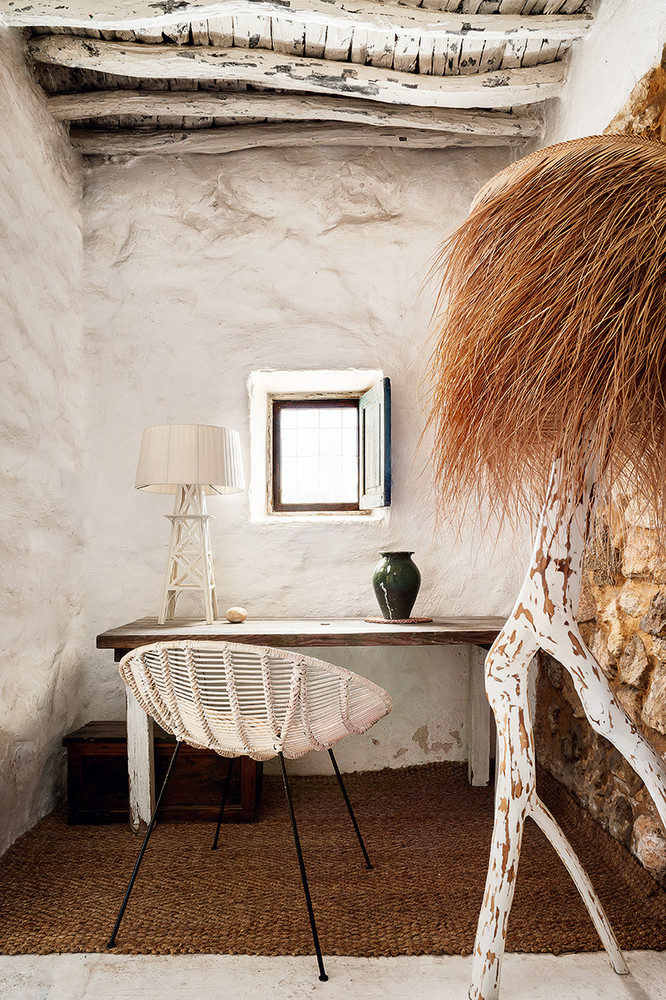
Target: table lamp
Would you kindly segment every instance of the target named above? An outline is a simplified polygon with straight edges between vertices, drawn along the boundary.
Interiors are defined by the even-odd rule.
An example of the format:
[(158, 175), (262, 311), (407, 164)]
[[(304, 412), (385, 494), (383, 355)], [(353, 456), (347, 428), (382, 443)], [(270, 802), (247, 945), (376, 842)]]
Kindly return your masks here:
[(180, 593), (201, 591), (203, 595), (207, 623), (212, 623), (218, 616), (209, 524), (212, 516), (207, 513), (205, 494), (226, 494), (243, 492), (244, 484), (239, 433), (232, 429), (208, 425), (175, 424), (149, 427), (143, 432), (135, 485), (138, 490), (175, 495), (174, 511), (168, 517), (171, 522), (170, 545), (158, 624), (174, 619), (177, 598)]

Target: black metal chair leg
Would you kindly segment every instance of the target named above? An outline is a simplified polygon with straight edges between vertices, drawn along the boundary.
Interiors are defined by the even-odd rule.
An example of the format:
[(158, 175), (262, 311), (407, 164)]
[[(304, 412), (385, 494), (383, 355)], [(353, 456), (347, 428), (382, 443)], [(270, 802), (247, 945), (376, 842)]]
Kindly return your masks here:
[(346, 805), (361, 849), (368, 869), (374, 869), (371, 862), (367, 851), (350, 801), (340, 772), (333, 751), (329, 748), (328, 752)]
[(232, 769), (235, 758), (231, 757), (228, 761), (227, 771), (223, 787), (223, 791), (222, 800), (219, 813), (216, 830), (212, 847), (211, 850), (217, 850), (218, 846), (218, 840), (220, 831), (224, 816), (224, 812), (228, 793)]
[(128, 903), (144, 855), (155, 823), (158, 810), (182, 742), (177, 741), (176, 745), (167, 770), (148, 828), (123, 901), (117, 919), (107, 946), (108, 949), (115, 947), (115, 940)]
[(320, 973), (319, 981), (327, 981), (328, 977), (325, 972), (319, 941), (303, 857), (287, 775), (283, 754), (278, 753), (287, 803), (289, 811), (293, 835), (303, 887), (311, 928), (314, 946)]

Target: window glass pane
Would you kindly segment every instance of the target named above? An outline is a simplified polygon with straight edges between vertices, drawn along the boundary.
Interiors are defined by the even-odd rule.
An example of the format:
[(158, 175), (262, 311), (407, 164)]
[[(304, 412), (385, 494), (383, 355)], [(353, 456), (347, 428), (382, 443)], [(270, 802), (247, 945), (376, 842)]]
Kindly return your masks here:
[(320, 431), (317, 429), (303, 428), (299, 428), (295, 436), (296, 446), (296, 454), (299, 456), (318, 456), (320, 449)]
[(299, 430), (315, 428), (319, 428), (319, 416), (320, 410), (315, 408), (304, 407), (298, 408), (291, 412), (296, 412), (296, 425)]
[(297, 430), (286, 427), (283, 419), (282, 426), (282, 432), (281, 436), (282, 448), (282, 457), (289, 457), (296, 456), (297, 452)]
[(319, 433), (319, 452), (321, 456), (325, 456), (332, 457), (341, 454), (342, 438), (341, 430), (339, 429), (321, 429)]
[(296, 428), (297, 424), (297, 411), (293, 409), (283, 408), (281, 411), (281, 423), (283, 428)]
[(320, 409), (320, 427), (323, 429), (341, 428), (343, 420), (343, 413), (347, 413), (347, 408), (333, 407), (328, 407)]
[(357, 504), (359, 496), (358, 467), (358, 406), (318, 406), (280, 408), (279, 430), (281, 453), (280, 475), (281, 481), (280, 499), (283, 504)]
[(342, 431), (341, 438), (341, 450), (343, 455), (348, 456), (354, 456), (355, 460), (358, 456), (358, 433), (357, 426), (353, 428), (346, 428)]
[(295, 457), (283, 458), (282, 469), (283, 481), (295, 483), (297, 474), (297, 461)]

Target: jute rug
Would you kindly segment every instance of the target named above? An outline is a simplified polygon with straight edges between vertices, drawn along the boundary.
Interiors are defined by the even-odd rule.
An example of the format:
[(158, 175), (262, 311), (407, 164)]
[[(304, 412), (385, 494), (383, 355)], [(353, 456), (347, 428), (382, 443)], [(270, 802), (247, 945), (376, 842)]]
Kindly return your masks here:
[[(329, 778), (293, 778), (293, 791), (323, 951), (328, 954), (362, 956), (470, 953), (485, 879), (492, 821), (492, 790), (469, 787), (463, 765), (439, 764), (349, 775), (347, 785), (376, 870), (367, 872), (336, 784)], [(219, 851), (212, 852), (213, 823), (163, 824), (156, 828), (118, 939), (119, 952), (163, 954), (192, 953), (311, 954), (312, 945), (280, 780), (267, 778), (258, 822), (225, 826)], [(23, 837), (0, 860), (0, 951), (8, 954), (103, 951), (140, 844), (124, 825), (68, 827), (61, 813), (53, 813)], [(575, 845), (624, 948), (666, 949), (666, 895), (623, 847), (606, 835), (550, 777), (541, 775), (540, 791)], [(534, 824), (528, 822), (509, 932), (508, 948), (524, 952), (597, 950), (601, 945), (565, 869)]]

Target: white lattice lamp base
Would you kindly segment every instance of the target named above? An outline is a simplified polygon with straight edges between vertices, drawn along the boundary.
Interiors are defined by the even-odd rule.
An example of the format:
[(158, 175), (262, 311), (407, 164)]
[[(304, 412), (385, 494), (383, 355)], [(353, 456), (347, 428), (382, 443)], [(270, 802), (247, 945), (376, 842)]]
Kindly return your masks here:
[(173, 514), (167, 516), (171, 522), (171, 533), (168, 559), (158, 624), (174, 619), (177, 599), (181, 593), (202, 593), (206, 620), (210, 625), (218, 616), (209, 523), (213, 516), (207, 513), (205, 495), (201, 485), (181, 485), (176, 494)]

